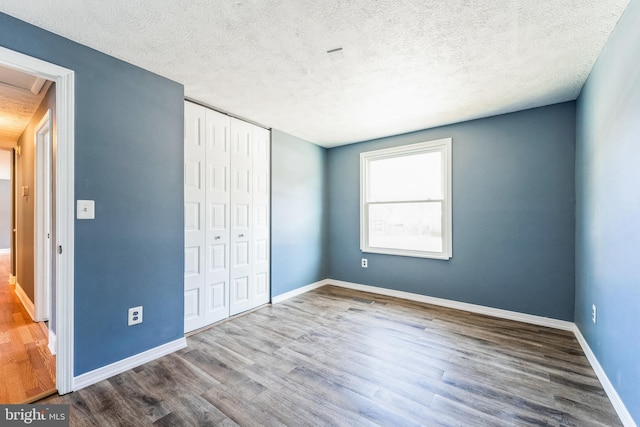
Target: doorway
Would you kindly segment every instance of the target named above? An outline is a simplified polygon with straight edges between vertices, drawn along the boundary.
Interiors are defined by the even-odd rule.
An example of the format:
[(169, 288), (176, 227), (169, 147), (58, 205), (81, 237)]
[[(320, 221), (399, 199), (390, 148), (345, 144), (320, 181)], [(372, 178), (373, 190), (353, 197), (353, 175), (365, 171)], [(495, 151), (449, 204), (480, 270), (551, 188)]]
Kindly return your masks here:
[[(53, 308), (50, 314), (56, 325), (55, 329), (57, 338), (55, 368), (56, 374), (56, 386), (60, 395), (73, 391), (73, 323), (74, 249), (73, 245), (74, 215), (74, 162), (73, 158), (74, 148), (74, 71), (4, 48), (0, 46), (0, 66), (32, 75), (55, 83), (55, 107), (56, 115), (55, 124), (49, 132), (56, 144), (55, 155), (52, 163), (56, 172), (53, 184), (54, 199), (51, 209), (53, 221), (51, 223), (51, 241), (53, 248), (51, 255), (51, 275), (55, 284), (51, 297)], [(29, 188), (19, 188), (20, 197), (34, 197)], [(36, 145), (32, 139), (31, 144)]]
[[(51, 275), (52, 253), (52, 232), (51, 228), (52, 218), (51, 200), (52, 196), (52, 140), (51, 136), (52, 128), (52, 112), (49, 108), (35, 128), (35, 181), (34, 185), (35, 215), (34, 235), (35, 251), (34, 291), (35, 321), (49, 321), (49, 331), (52, 331), (52, 315), (51, 298), (53, 283)], [(50, 349), (55, 355), (55, 345), (50, 345)], [(54, 336), (49, 332), (50, 337)]]
[(0, 231), (7, 233), (5, 241), (10, 243), (0, 258), (2, 273), (0, 288), (0, 334), (4, 339), (0, 340), (0, 361), (3, 379), (0, 389), (0, 403), (27, 403), (56, 392), (55, 340), (49, 340), (55, 319), (51, 314), (49, 297), (53, 288), (51, 273), (51, 218), (52, 154), (55, 102), (55, 85), (45, 79), (4, 67), (0, 67), (0, 90), (3, 99), (0, 110), (4, 125), (0, 130), (0, 140), (12, 150), (4, 152), (1, 178), (6, 178), (0, 188), (12, 190), (0, 201), (4, 208), (1, 223), (10, 223)]

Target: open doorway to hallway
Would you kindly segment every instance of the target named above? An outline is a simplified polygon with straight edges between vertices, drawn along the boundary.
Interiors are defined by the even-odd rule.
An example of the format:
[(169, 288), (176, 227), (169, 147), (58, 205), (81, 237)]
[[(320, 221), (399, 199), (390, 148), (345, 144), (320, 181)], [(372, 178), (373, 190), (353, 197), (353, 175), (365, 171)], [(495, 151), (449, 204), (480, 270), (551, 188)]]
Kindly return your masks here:
[[(53, 263), (52, 198), (52, 157), (55, 152), (54, 130), (55, 122), (55, 87), (51, 82), (22, 72), (0, 67), (0, 148), (4, 149), (0, 155), (0, 278), (0, 403), (25, 403), (33, 401), (56, 391), (56, 370), (54, 330), (55, 326), (55, 311), (51, 307), (52, 295), (55, 289), (51, 272)], [(5, 186), (9, 197), (4, 194)]]
[(55, 301), (53, 310), (54, 314), (56, 338), (55, 346), (56, 358), (56, 384), (59, 394), (66, 394), (74, 390), (73, 368), (74, 364), (74, 255), (75, 251), (74, 238), (75, 190), (74, 186), (75, 108), (75, 72), (70, 69), (18, 52), (0, 46), (0, 66), (41, 78), (55, 83), (55, 106), (53, 138), (55, 147), (52, 162), (54, 166), (52, 185), (55, 195), (53, 199), (53, 237), (55, 250), (52, 274), (55, 279), (53, 301)]

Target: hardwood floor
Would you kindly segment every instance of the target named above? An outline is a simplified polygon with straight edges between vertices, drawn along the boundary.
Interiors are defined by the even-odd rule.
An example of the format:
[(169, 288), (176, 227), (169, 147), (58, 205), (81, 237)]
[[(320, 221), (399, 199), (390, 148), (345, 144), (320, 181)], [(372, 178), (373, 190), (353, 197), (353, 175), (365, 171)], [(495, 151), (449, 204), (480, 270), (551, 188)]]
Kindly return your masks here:
[(173, 426), (205, 425), (286, 426), (352, 425), (410, 426), (414, 425), (461, 426), (617, 426), (621, 424), (599, 382), (572, 333), (366, 293), (327, 286), (273, 306), (268, 306), (189, 337), (187, 348), (74, 393), (45, 399), (42, 403), (71, 403), (71, 425), (130, 426), (152, 425)]
[(0, 253), (0, 403), (4, 404), (23, 403), (29, 403), (56, 392), (55, 381), (55, 356), (51, 355), (48, 349), (48, 333), (45, 324), (33, 322), (14, 292), (14, 285), (9, 285), (8, 280), (10, 273), (10, 255)]

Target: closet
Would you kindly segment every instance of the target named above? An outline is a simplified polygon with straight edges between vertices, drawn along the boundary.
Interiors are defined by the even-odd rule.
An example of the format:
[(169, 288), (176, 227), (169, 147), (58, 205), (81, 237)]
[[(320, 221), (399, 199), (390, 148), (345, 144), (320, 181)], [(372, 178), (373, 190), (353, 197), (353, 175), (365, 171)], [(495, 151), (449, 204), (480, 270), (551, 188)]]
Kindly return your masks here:
[(185, 333), (270, 302), (270, 274), (269, 270), (270, 234), (270, 131), (263, 128), (186, 101), (185, 105), (184, 152), (184, 192), (185, 262), (184, 299)]

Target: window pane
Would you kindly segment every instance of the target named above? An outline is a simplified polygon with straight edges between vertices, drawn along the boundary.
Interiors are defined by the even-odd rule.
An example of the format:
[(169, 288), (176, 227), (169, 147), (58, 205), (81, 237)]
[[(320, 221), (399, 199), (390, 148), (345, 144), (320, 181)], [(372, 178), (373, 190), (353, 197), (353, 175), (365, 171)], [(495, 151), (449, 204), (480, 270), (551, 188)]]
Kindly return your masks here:
[(369, 205), (369, 246), (378, 248), (399, 249), (419, 251), (438, 252), (443, 251), (442, 234), (442, 202), (429, 202), (427, 203), (390, 203)]
[(443, 199), (442, 166), (442, 155), (441, 151), (437, 151), (369, 161), (369, 195), (368, 202), (439, 199)]

